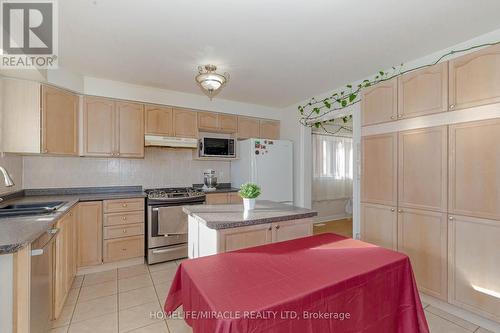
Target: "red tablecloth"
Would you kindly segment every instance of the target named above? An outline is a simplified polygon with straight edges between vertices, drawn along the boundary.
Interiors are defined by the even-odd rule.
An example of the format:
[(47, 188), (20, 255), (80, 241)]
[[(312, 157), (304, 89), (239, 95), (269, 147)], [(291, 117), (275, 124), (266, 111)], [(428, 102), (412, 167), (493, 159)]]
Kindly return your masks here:
[(183, 261), (177, 271), (163, 309), (168, 313), (183, 305), (186, 320), (195, 333), (276, 332), (298, 332), (302, 333), (335, 332), (411, 333), (416, 332), (429, 332), (408, 256), (359, 241), (332, 234), (324, 234), (315, 236), (261, 246), (217, 255)]

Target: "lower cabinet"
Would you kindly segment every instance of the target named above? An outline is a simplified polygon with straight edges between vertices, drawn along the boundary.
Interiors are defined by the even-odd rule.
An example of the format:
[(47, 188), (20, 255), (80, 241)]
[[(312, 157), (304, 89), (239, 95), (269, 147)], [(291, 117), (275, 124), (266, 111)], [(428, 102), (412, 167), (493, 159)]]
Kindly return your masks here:
[(408, 255), (411, 261), (417, 284), (420, 290), (425, 293), (445, 301), (447, 300), (447, 214), (443, 213), (403, 208), (398, 211), (398, 250)]
[(500, 221), (483, 219), (455, 215), (449, 217), (448, 225), (449, 243), (449, 293), (448, 302), (474, 312), (496, 321), (500, 321)]
[(144, 235), (139, 235), (141, 236), (136, 236), (120, 238), (112, 239), (104, 241), (103, 262), (111, 262), (115, 261), (122, 260), (144, 256)]
[(55, 244), (53, 284), (53, 317), (57, 319), (60, 315), (66, 299), (76, 274), (77, 258), (76, 237), (76, 227), (77, 229), (75, 214), (76, 209), (73, 209), (56, 223), (56, 228), (60, 230), (56, 236)]
[(102, 263), (102, 201), (94, 201), (90, 202), (81, 202), (78, 206), (78, 226), (77, 230), (78, 238), (78, 267), (97, 265)]
[(211, 193), (206, 195), (206, 204), (211, 204), (209, 205), (218, 204), (240, 204), (244, 201), (243, 200), (239, 194), (238, 192), (230, 192), (226, 193)]
[(375, 204), (361, 203), (361, 239), (366, 242), (397, 251), (397, 218), (396, 207)]

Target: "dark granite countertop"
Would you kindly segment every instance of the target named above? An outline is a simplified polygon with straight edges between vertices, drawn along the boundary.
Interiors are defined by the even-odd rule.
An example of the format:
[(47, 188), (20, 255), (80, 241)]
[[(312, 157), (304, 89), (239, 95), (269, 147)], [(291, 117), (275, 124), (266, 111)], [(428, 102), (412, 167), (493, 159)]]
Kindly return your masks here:
[(209, 228), (218, 230), (223, 229), (276, 222), (283, 221), (307, 218), (316, 216), (317, 212), (307, 209), (270, 201), (261, 201), (257, 200), (255, 209), (245, 213), (242, 204), (217, 205), (195, 205), (183, 206), (183, 211), (187, 214), (193, 217), (200, 222), (206, 224)]
[(7, 196), (5, 201), (0, 204), (0, 207), (15, 203), (61, 201), (66, 203), (52, 214), (25, 216), (0, 218), (0, 254), (14, 253), (35, 240), (45, 232), (53, 227), (54, 223), (79, 202), (84, 201), (95, 201), (115, 199), (134, 198), (143, 198), (146, 196), (141, 187), (108, 187), (106, 188), (84, 188), (79, 191), (76, 189), (60, 189), (26, 190), (18, 196)]

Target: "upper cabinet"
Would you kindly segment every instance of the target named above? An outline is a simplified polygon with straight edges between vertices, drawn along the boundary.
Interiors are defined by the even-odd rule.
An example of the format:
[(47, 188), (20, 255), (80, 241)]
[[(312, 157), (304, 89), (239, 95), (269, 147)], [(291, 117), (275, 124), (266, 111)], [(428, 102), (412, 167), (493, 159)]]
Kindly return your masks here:
[(397, 134), (394, 133), (380, 135), (368, 136), (362, 138), (362, 170), (361, 193), (361, 201), (378, 204), (396, 206), (397, 202)]
[(476, 106), (500, 102), (500, 45), (496, 45), (481, 50), (477, 52), (471, 53), (449, 61), (449, 96), (450, 110), (461, 109)]
[(169, 136), (173, 136), (173, 111), (172, 107), (159, 106), (153, 105), (145, 105), (145, 134), (154, 135)]
[(449, 164), (449, 213), (454, 214), (493, 219), (500, 219), (500, 193), (499, 189), (500, 151), (500, 120), (496, 119), (451, 125), (449, 129), (449, 147), (450, 151)]
[(118, 154), (122, 157), (144, 157), (144, 107), (142, 104), (127, 102), (116, 102), (116, 111), (118, 119), (117, 131), (118, 133)]
[(237, 116), (233, 115), (213, 113), (214, 112), (198, 112), (198, 127), (200, 131), (219, 132), (229, 133), (233, 133), (237, 131)]
[(42, 100), (41, 104), (42, 126), (42, 152), (45, 153), (67, 155), (78, 155), (78, 106), (79, 100), (78, 96), (70, 92), (48, 86), (42, 86)]
[(397, 90), (398, 86), (396, 77), (392, 79), (384, 82), (379, 83), (371, 87), (364, 90), (363, 91), (361, 99), (362, 119), (362, 125), (368, 125), (387, 122), (397, 119), (398, 112), (397, 111)]
[(280, 138), (280, 123), (279, 121), (269, 120), (260, 120), (260, 138), (269, 139), (274, 139), (276, 140)]
[(403, 207), (429, 210), (442, 212), (446, 212), (447, 208), (447, 126), (441, 126), (400, 132), (398, 145), (399, 149), (398, 178), (399, 183), (398, 190), (398, 196), (399, 206)]
[(249, 117), (239, 116), (238, 117), (238, 136), (237, 134), (238, 139), (256, 138), (260, 138), (260, 123), (259, 119)]
[(84, 97), (83, 122), (83, 156), (144, 157), (144, 112), (142, 104), (126, 102), (118, 102), (109, 99), (93, 97)]
[(398, 80), (398, 118), (408, 118), (443, 112), (448, 110), (448, 63), (444, 62), (434, 66), (406, 74), (402, 76)]
[(174, 136), (178, 137), (189, 138), (198, 138), (198, 125), (197, 112), (192, 110), (173, 108), (173, 116)]

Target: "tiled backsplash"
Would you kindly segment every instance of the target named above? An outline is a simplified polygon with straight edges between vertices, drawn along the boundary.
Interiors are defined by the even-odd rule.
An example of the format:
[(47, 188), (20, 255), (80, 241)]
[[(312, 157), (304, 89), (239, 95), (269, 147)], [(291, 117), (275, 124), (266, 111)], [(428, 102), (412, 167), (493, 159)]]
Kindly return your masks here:
[(23, 188), (22, 177), (22, 171), (23, 161), (21, 156), (14, 155), (8, 154), (3, 155), (5, 156), (0, 156), (0, 165), (4, 167), (9, 173), (13, 180), (15, 184), (13, 187), (5, 187), (4, 184), (3, 178), (0, 179), (0, 195), (17, 191), (21, 190)]
[(216, 170), (219, 182), (230, 182), (230, 162), (220, 161), (207, 161), (193, 160), (192, 151), (187, 149), (155, 148), (149, 146), (145, 151), (145, 159), (106, 158), (27, 156), (23, 156), (24, 168), (24, 188), (82, 187), (93, 186), (141, 185), (145, 188), (176, 186), (184, 186), (203, 182), (203, 170), (210, 168)]

